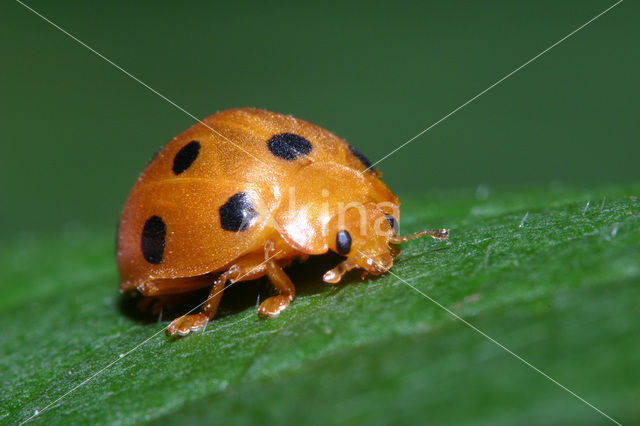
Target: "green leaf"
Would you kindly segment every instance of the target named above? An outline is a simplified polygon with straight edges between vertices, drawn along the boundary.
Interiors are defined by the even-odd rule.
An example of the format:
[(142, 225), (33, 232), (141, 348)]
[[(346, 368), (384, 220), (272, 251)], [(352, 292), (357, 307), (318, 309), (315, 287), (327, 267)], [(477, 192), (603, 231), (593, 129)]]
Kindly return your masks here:
[[(214, 423), (431, 423), (467, 424), (534, 423), (606, 423), (607, 418), (445, 310), (450, 310), (606, 414), (623, 423), (639, 422), (640, 338), (640, 186), (579, 189), (558, 186), (514, 191), (437, 192), (403, 199), (402, 234), (433, 227), (451, 227), (450, 242), (421, 239), (407, 243), (391, 274), (361, 281), (356, 273), (339, 286), (322, 284), (321, 275), (336, 259), (313, 259), (288, 270), (299, 291), (294, 303), (277, 319), (261, 320), (256, 316), (256, 297), (268, 294), (264, 281), (240, 284), (227, 290), (219, 316), (204, 332), (174, 341), (161, 333), (167, 322), (138, 316), (130, 300), (118, 295), (112, 233), (70, 228), (58, 236), (24, 235), (3, 241), (0, 250), (0, 318), (2, 326), (0, 367), (3, 384), (0, 417), (4, 423), (18, 423), (41, 411), (31, 423), (135, 423), (151, 420), (163, 423), (202, 421)], [(402, 279), (432, 299), (423, 297)]]

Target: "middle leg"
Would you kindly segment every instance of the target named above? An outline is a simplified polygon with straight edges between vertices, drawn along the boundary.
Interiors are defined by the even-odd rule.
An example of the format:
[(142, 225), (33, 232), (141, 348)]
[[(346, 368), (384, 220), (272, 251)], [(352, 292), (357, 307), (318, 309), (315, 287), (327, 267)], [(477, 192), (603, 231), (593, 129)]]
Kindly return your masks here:
[(268, 317), (273, 317), (279, 315), (288, 306), (295, 296), (295, 287), (283, 269), (272, 260), (267, 263), (266, 274), (273, 285), (278, 295), (270, 297), (260, 304), (259, 309), (259, 314)]

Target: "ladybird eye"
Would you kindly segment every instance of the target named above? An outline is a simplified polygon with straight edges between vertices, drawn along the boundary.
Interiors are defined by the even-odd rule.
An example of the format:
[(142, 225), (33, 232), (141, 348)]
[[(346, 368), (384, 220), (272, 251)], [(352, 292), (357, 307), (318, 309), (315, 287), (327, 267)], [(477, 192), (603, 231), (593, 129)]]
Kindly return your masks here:
[(386, 218), (392, 230), (394, 235), (397, 235), (398, 233), (399, 227), (398, 229), (398, 224), (394, 217), (388, 214), (385, 214)]
[(342, 255), (346, 255), (350, 252), (351, 248), (351, 244), (352, 242), (350, 234), (345, 230), (343, 230), (338, 232), (336, 239), (336, 246), (338, 253)]

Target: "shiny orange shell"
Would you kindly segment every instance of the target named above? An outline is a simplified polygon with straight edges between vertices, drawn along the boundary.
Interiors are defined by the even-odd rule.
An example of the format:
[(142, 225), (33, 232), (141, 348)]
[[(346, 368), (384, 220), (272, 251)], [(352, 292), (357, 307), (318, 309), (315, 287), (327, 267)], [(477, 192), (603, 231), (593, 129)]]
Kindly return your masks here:
[(343, 140), (318, 126), (293, 117), (257, 109), (244, 108), (223, 111), (210, 116), (179, 135), (166, 144), (139, 176), (125, 204), (118, 229), (117, 258), (122, 290), (130, 290), (155, 280), (191, 277), (224, 270), (240, 257), (262, 249), (267, 240), (277, 238), (289, 246), (292, 258), (299, 254), (321, 254), (332, 248), (328, 236), (328, 223), (340, 203), (388, 203), (390, 215), (399, 204), (397, 197), (382, 183), (377, 172), (366, 169), (370, 164), (363, 155)]

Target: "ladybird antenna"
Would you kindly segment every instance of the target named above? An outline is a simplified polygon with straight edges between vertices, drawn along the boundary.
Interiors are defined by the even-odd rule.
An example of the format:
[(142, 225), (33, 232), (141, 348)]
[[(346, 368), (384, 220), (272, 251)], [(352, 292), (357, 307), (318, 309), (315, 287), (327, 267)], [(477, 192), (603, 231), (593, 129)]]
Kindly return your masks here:
[(422, 231), (406, 236), (393, 236), (388, 240), (394, 244), (400, 244), (426, 235), (430, 236), (435, 239), (443, 240), (448, 238), (449, 234), (449, 229), (437, 229), (435, 230), (426, 230)]

